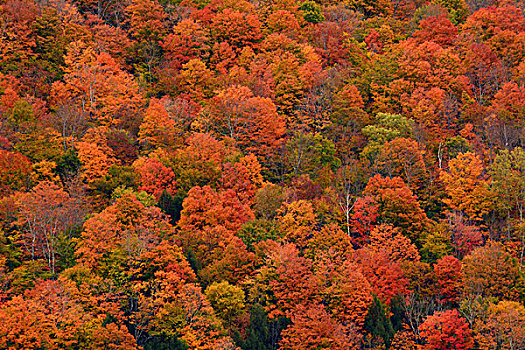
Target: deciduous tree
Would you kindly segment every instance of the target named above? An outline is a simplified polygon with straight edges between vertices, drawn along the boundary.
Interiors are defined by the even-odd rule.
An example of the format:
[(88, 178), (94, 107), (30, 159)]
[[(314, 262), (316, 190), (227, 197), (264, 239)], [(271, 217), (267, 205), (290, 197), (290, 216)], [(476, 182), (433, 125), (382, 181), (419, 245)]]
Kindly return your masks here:
[(68, 230), (73, 230), (77, 224), (78, 226), (83, 218), (83, 209), (75, 199), (70, 197), (69, 194), (54, 183), (45, 181), (40, 183), (29, 192), (21, 195), (16, 202), (19, 210), (17, 223), (21, 228), (22, 232), (21, 241), (32, 259), (43, 258), (47, 261), (50, 272), (54, 275), (56, 271), (56, 267), (60, 258), (60, 252), (58, 247), (61, 237), (69, 237)]
[(474, 345), (474, 340), (472, 335), (472, 331), (469, 327), (465, 319), (460, 316), (458, 311), (455, 309), (442, 312), (437, 312), (427, 318), (425, 321), (419, 328), (421, 336), (425, 341), (425, 343), (422, 348), (426, 350), (443, 350), (452, 348), (464, 350), (471, 349)]

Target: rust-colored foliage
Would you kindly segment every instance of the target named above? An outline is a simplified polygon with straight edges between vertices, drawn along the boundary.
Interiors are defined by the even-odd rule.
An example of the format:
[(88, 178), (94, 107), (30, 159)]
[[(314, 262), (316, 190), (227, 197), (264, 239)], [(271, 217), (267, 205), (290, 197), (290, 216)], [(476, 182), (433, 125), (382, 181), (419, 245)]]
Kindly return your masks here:
[(450, 21), (446, 14), (441, 14), (437, 16), (431, 16), (424, 19), (419, 23), (419, 30), (414, 33), (415, 38), (420, 42), (431, 41), (435, 42), (443, 47), (448, 46), (453, 44), (458, 31), (457, 27)]
[(82, 301), (80, 294), (73, 282), (66, 279), (41, 282), (33, 290), (29, 291), (23, 296), (17, 296), (8, 302), (0, 306), (0, 346), (15, 349), (36, 349), (40, 348), (55, 349), (61, 349), (69, 347), (98, 348), (107, 348), (129, 350), (136, 348), (135, 340), (124, 325), (118, 322), (104, 322), (104, 315), (98, 315), (90, 310), (89, 300)]
[(440, 177), (444, 184), (448, 196), (442, 201), (449, 206), (452, 210), (465, 213), (469, 219), (475, 222), (481, 220), (482, 216), (489, 211), (491, 203), (491, 193), (488, 187), (488, 182), (485, 178), (482, 164), (480, 158), (470, 152), (460, 154), (449, 162), (449, 172), (442, 171)]
[(234, 48), (234, 50), (239, 51), (242, 47), (255, 44), (261, 39), (261, 32), (259, 19), (256, 15), (244, 13), (227, 8), (215, 15), (210, 26), (215, 39), (218, 41), (228, 41)]
[(369, 282), (374, 293), (389, 305), (393, 297), (399, 294), (408, 294), (408, 280), (403, 276), (403, 272), (398, 261), (391, 260), (390, 256), (384, 251), (376, 251), (370, 248), (362, 248), (354, 253), (353, 259), (361, 268), (364, 275)]
[(15, 190), (24, 190), (28, 184), (31, 171), (31, 163), (29, 159), (20, 153), (14, 153), (0, 149), (0, 195), (5, 196), (10, 194)]
[(154, 248), (164, 238), (170, 238), (173, 234), (173, 228), (158, 208), (144, 205), (134, 193), (126, 193), (113, 204), (84, 222), (83, 231), (81, 235), (82, 241), (77, 251), (78, 261), (94, 269), (101, 268), (116, 250), (122, 250), (128, 258), (138, 258), (145, 252)]
[(523, 283), (522, 278), (519, 273), (518, 267), (516, 261), (506, 252), (500, 244), (493, 242), (488, 242), (485, 246), (476, 248), (462, 260), (464, 279), (464, 289), (466, 293), (474, 295), (479, 294), (485, 296), (491, 296), (500, 299), (514, 300), (519, 294), (518, 290)]
[(254, 349), (522, 349), (525, 335), (523, 318), (525, 237), (525, 21), (522, 3), (503, 0), (271, 0), (0, 0), (0, 349), (190, 349), (229, 350)]
[(116, 61), (108, 54), (104, 52), (97, 54), (94, 49), (81, 41), (77, 41), (70, 44), (66, 55), (64, 59), (66, 64), (64, 82), (56, 81), (52, 87), (52, 95), (57, 104), (69, 100), (73, 100), (83, 112), (89, 114), (96, 125), (114, 126), (125, 123), (137, 113), (142, 104), (142, 98), (139, 92), (138, 85), (131, 75), (121, 69)]
[(213, 128), (221, 135), (232, 139), (236, 141), (240, 147), (263, 157), (268, 157), (273, 154), (273, 150), (277, 149), (282, 141), (285, 131), (285, 123), (283, 118), (278, 114), (275, 106), (271, 99), (256, 96), (255, 97), (248, 87), (240, 86), (234, 86), (225, 90), (221, 90), (213, 99), (210, 108), (211, 117), (210, 122)]
[(312, 260), (299, 256), (299, 249), (292, 243), (282, 245), (278, 244), (273, 244), (268, 247), (266, 252), (267, 260), (266, 266), (259, 271), (259, 277), (265, 285), (268, 285), (274, 298), (273, 303), (267, 306), (267, 310), (270, 318), (276, 317), (284, 315), (288, 316), (293, 315), (295, 308), (301, 305), (309, 305), (315, 301), (318, 297), (316, 292), (317, 278), (312, 271)]
[(382, 176), (378, 174), (371, 178), (363, 193), (373, 198), (379, 205), (379, 209), (380, 219), (384, 222), (400, 228), (402, 233), (413, 240), (417, 241), (420, 237), (421, 233), (425, 230), (428, 224), (428, 219), (425, 213), (421, 208), (417, 198), (400, 177), (391, 178)]
[(318, 278), (320, 298), (328, 311), (332, 314), (334, 318), (343, 324), (349, 325), (353, 325), (359, 328), (363, 327), (367, 312), (369, 307), (372, 302), (372, 287), (358, 265), (348, 260), (344, 260), (342, 256), (336, 252), (330, 251), (318, 256), (314, 268), (316, 277)]
[(193, 59), (199, 58), (207, 55), (210, 48), (209, 43), (210, 39), (205, 29), (199, 22), (189, 19), (184, 19), (174, 27), (172, 33), (167, 35), (162, 45), (167, 52), (168, 57), (176, 68), (180, 68), (184, 64)]
[(140, 185), (138, 189), (146, 192), (154, 196), (158, 200), (164, 191), (170, 195), (174, 195), (177, 191), (177, 187), (175, 179), (175, 175), (172, 169), (164, 165), (158, 160), (154, 158), (140, 158), (134, 163), (134, 167), (140, 176)]
[(294, 242), (300, 249), (304, 249), (306, 247), (315, 227), (316, 221), (314, 210), (310, 202), (304, 200), (300, 200), (287, 204), (286, 202), (280, 210), (280, 215), (278, 219), (280, 230), (289, 242)]

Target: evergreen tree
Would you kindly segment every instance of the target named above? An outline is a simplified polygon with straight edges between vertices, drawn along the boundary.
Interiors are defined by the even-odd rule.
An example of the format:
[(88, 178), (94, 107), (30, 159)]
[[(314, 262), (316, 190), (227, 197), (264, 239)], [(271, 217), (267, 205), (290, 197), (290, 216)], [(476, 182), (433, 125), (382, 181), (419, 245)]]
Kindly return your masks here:
[(248, 329), (246, 333), (246, 340), (243, 349), (248, 350), (271, 350), (272, 348), (269, 342), (269, 326), (265, 310), (261, 306), (257, 304), (252, 308), (250, 315), (250, 324)]
[(405, 313), (403, 305), (404, 301), (402, 295), (399, 294), (393, 298), (391, 302), (390, 309), (391, 314), (390, 320), (395, 334), (396, 333), (403, 328), (402, 325), (405, 317)]
[(369, 309), (365, 322), (364, 326), (365, 330), (369, 332), (374, 338), (382, 338), (385, 344), (388, 348), (395, 333), (390, 319), (387, 315), (385, 308), (383, 304), (375, 294), (374, 294), (372, 303)]
[(161, 195), (159, 199), (158, 204), (159, 208), (165, 213), (170, 216), (170, 223), (175, 224), (180, 219), (180, 215), (182, 208), (183, 197), (179, 195), (175, 194), (174, 196), (170, 195), (165, 189)]

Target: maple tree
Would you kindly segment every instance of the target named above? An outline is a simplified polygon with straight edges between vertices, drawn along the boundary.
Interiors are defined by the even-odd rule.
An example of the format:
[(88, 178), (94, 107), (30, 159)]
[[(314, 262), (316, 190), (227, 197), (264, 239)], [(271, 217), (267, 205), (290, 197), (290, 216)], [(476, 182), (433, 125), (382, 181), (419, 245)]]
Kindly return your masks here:
[(525, 315), (523, 306), (517, 302), (507, 301), (501, 301), (498, 303), (490, 304), (488, 308), (488, 319), (480, 325), (480, 332), (482, 336), (481, 344), (485, 347), (492, 347), (496, 346), (505, 349), (522, 346), (525, 339), (524, 327)]
[(379, 215), (378, 211), (379, 205), (371, 196), (365, 196), (367, 197), (357, 199), (354, 206), (354, 212), (351, 217), (352, 230), (359, 236), (353, 240), (361, 245), (368, 242), (368, 234), (373, 228)]
[(489, 0), (353, 0), (277, 1), (217, 0), (5, 0), (0, 3), (0, 287), (0, 348), (85, 349), (217, 349), (221, 350), (330, 349), (515, 349), (523, 347), (523, 322), (525, 231), (523, 219), (524, 184), (525, 16), (518, 2)]
[(18, 296), (1, 307), (0, 316), (3, 321), (0, 330), (1, 338), (0, 342), (3, 346), (15, 349), (36, 349), (42, 347), (53, 349), (58, 349), (71, 346), (88, 347), (109, 347), (117, 349), (135, 349), (136, 343), (123, 324), (112, 322), (105, 323), (97, 315), (89, 312), (87, 305), (75, 298), (79, 292), (71, 281), (63, 280), (42, 282), (34, 289), (23, 296)]
[(165, 105), (167, 101), (163, 100), (152, 99), (145, 113), (144, 118), (140, 126), (139, 133), (139, 141), (152, 147), (156, 147), (163, 146), (167, 147), (174, 146), (177, 140), (173, 137), (178, 134), (178, 129), (175, 121), (170, 116)]
[(440, 174), (440, 178), (443, 182), (449, 197), (442, 200), (453, 210), (465, 213), (468, 218), (475, 222), (481, 220), (481, 217), (488, 212), (491, 204), (491, 194), (488, 185), (488, 181), (484, 179), (483, 168), (480, 158), (469, 152), (468, 153), (460, 154), (454, 159), (450, 160), (448, 173), (444, 171)]
[(443, 47), (452, 45), (456, 37), (458, 30), (456, 26), (452, 23), (446, 14), (439, 14), (441, 15), (428, 17), (419, 22), (419, 29), (414, 35), (417, 40), (421, 42), (429, 41), (433, 41), (442, 46)]
[(180, 75), (181, 84), (190, 97), (198, 102), (210, 97), (212, 94), (212, 89), (214, 77), (213, 72), (207, 67), (206, 63), (198, 58), (195, 58), (182, 65), (182, 69)]
[(197, 186), (189, 191), (188, 195), (183, 204), (183, 210), (181, 214), (181, 220), (179, 224), (183, 230), (193, 231), (201, 229), (212, 228), (220, 225), (230, 232), (234, 233), (246, 221), (254, 217), (250, 208), (243, 204), (241, 202), (234, 191), (230, 189), (219, 192), (214, 191), (211, 187), (207, 186), (201, 188)]
[(477, 101), (481, 104), (486, 103), (497, 91), (502, 74), (503, 75), (501, 62), (488, 45), (473, 43), (470, 46), (464, 61), (464, 65), (467, 66), (466, 76), (469, 77), (470, 81), (474, 88), (474, 95)]
[(69, 194), (52, 182), (46, 182), (40, 183), (29, 192), (18, 197), (17, 204), (19, 211), (17, 224), (21, 227), (22, 233), (21, 241), (27, 251), (33, 260), (42, 257), (46, 259), (50, 272), (55, 274), (60, 252), (58, 246), (61, 235), (68, 237), (68, 231), (73, 229), (82, 221), (82, 209), (77, 201), (69, 196)]
[(372, 287), (358, 265), (344, 259), (337, 252), (329, 251), (319, 255), (316, 260), (314, 266), (314, 271), (319, 283), (319, 291), (320, 297), (327, 310), (332, 314), (334, 318), (343, 324), (348, 325), (353, 325), (358, 328), (362, 328), (364, 324), (368, 309), (372, 301)]
[[(221, 182), (220, 186), (221, 190), (233, 190), (237, 195), (241, 202), (246, 205), (251, 206), (255, 192), (255, 185), (252, 181), (248, 168), (241, 163), (232, 164), (227, 162), (224, 166), (220, 181)], [(253, 176), (258, 177), (256, 172)], [(253, 165), (257, 167), (257, 163)]]
[(295, 308), (299, 305), (308, 305), (317, 298), (316, 293), (316, 282), (317, 278), (312, 272), (312, 260), (299, 256), (299, 251), (293, 243), (288, 243), (282, 245), (276, 242), (270, 242), (264, 251), (268, 261), (265, 266), (259, 269), (256, 279), (256, 283), (261, 285), (261, 290), (259, 293), (267, 299), (268, 305), (264, 305), (268, 313), (269, 318), (275, 318), (284, 315), (288, 317), (293, 314)]
[(83, 224), (82, 241), (77, 251), (78, 261), (95, 269), (112, 267), (106, 265), (122, 251), (129, 257), (139, 257), (142, 253), (155, 247), (163, 238), (167, 238), (173, 234), (173, 228), (158, 208), (152, 206), (147, 202), (147, 198), (142, 199), (137, 194), (124, 192), (122, 196), (116, 199), (115, 203), (92, 217)]
[(448, 219), (452, 242), (456, 255), (460, 257), (465, 255), (475, 247), (481, 244), (483, 237), (479, 227), (473, 225), (469, 225), (469, 222), (460, 214), (450, 214)]
[(419, 253), (416, 246), (406, 237), (399, 233), (399, 230), (389, 225), (379, 225), (374, 228), (370, 234), (370, 242), (367, 246), (374, 251), (379, 252), (385, 252), (391, 260), (399, 262), (414, 261), (416, 262), (420, 260)]
[(458, 311), (455, 309), (442, 312), (438, 312), (433, 315), (428, 317), (420, 327), (421, 336), (424, 338), (426, 343), (423, 347), (425, 349), (447, 349), (451, 347), (458, 349), (470, 349), (474, 344), (472, 333), (467, 324), (464, 318), (460, 317)]
[(278, 114), (275, 106), (269, 98), (255, 97), (249, 88), (241, 86), (234, 86), (220, 92), (213, 98), (211, 108), (211, 118), (210, 122), (217, 132), (221, 135), (235, 140), (245, 150), (266, 157), (273, 155), (271, 150), (278, 148), (284, 135), (285, 125), (283, 118)]
[(298, 309), (296, 313), (292, 318), (292, 325), (287, 328), (283, 331), (280, 348), (290, 350), (309, 348), (326, 349), (357, 349), (358, 337), (351, 326), (343, 326), (332, 319), (321, 306), (311, 308), (306, 309), (304, 308)]
[(110, 55), (104, 52), (96, 54), (93, 48), (80, 41), (70, 43), (65, 59), (66, 66), (64, 82), (54, 82), (52, 88), (52, 94), (56, 102), (71, 100), (81, 108), (82, 112), (90, 115), (93, 122), (97, 125), (115, 126), (126, 122), (125, 118), (131, 117), (140, 107), (142, 103), (137, 84), (130, 75), (121, 69), (118, 64)]
[(439, 289), (441, 300), (444, 302), (451, 302), (453, 303), (458, 301), (460, 295), (463, 276), (461, 269), (461, 262), (457, 259), (451, 256), (444, 256), (438, 260), (434, 266), (434, 272)]
[(379, 203), (379, 216), (383, 222), (391, 224), (395, 227), (400, 227), (403, 233), (413, 240), (417, 241), (428, 224), (428, 218), (420, 206), (417, 198), (407, 186), (400, 177), (391, 178), (382, 176), (378, 174), (373, 177), (371, 177), (363, 193), (372, 197)]
[(248, 13), (244, 13), (227, 8), (214, 16), (210, 26), (214, 37), (218, 42), (225, 41), (229, 42), (236, 51), (245, 46), (253, 45), (261, 39), (261, 25), (256, 15)]
[(280, 214), (278, 219), (279, 227), (289, 242), (295, 242), (299, 249), (303, 249), (307, 246), (307, 242), (312, 234), (316, 220), (314, 211), (312, 206), (308, 201), (301, 200), (290, 203), (291, 204), (284, 203), (280, 211)]
[(140, 175), (140, 184), (138, 188), (154, 196), (158, 201), (164, 192), (170, 195), (174, 195), (177, 190), (175, 179), (175, 175), (172, 169), (165, 166), (158, 160), (154, 158), (142, 159), (144, 158), (140, 158), (133, 164), (136, 170)]
[(360, 266), (363, 273), (372, 286), (372, 291), (382, 300), (389, 304), (394, 297), (399, 294), (408, 294), (408, 279), (403, 276), (403, 272), (398, 262), (393, 260), (383, 251), (378, 252), (368, 248), (362, 248), (354, 252), (353, 257), (354, 261)]
[(163, 48), (167, 51), (167, 55), (171, 62), (175, 67), (179, 68), (190, 60), (206, 56), (211, 48), (209, 35), (203, 26), (199, 22), (189, 19), (181, 20), (166, 37), (162, 44)]
[(352, 240), (340, 227), (335, 224), (329, 224), (324, 226), (318, 231), (314, 231), (311, 238), (308, 242), (308, 246), (305, 252), (306, 255), (310, 257), (319, 256), (322, 252), (334, 251), (340, 254), (345, 255), (349, 254), (353, 248)]

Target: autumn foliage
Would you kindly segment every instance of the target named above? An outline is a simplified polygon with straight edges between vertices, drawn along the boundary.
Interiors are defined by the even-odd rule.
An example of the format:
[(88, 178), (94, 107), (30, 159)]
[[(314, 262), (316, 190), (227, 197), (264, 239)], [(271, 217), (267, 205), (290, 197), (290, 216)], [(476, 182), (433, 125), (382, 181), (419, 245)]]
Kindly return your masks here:
[(525, 17), (522, 2), (511, 0), (286, 0), (264, 1), (234, 0), (1, 0), (0, 7), (0, 349), (350, 350), (525, 349)]

